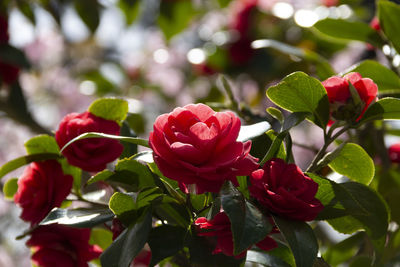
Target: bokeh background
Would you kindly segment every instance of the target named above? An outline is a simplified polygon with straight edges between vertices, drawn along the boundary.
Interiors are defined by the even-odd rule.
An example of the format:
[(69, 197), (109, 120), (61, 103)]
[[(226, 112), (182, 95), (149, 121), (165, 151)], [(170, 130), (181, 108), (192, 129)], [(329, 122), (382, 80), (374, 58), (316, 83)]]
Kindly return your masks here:
[[(235, 99), (252, 112), (245, 121), (254, 122), (266, 116), (265, 108), (272, 104), (266, 99), (265, 89), (292, 72), (301, 70), (323, 80), (327, 78), (332, 65), (334, 73), (339, 73), (362, 59), (377, 58), (385, 64), (390, 59), (393, 66), (400, 66), (400, 56), (387, 57), (392, 51), (380, 51), (362, 43), (333, 40), (320, 34), (312, 26), (319, 20), (327, 18), (338, 18), (370, 22), (375, 14), (375, 1), (344, 0), (165, 0), (1, 0), (0, 9), (0, 165), (25, 153), (23, 143), (30, 138), (41, 133), (50, 133), (56, 130), (60, 119), (68, 113), (84, 111), (95, 98), (106, 96), (123, 97), (129, 101), (130, 112), (127, 122), (134, 129), (135, 133), (125, 133), (147, 137), (157, 115), (189, 103), (204, 102), (216, 108), (224, 108), (228, 98), (218, 85), (218, 74), (224, 74), (231, 82)], [(14, 240), (27, 227), (18, 217), (19, 211), (12, 203), (0, 198), (0, 266), (15, 267), (30, 266), (29, 253), (22, 240)], [(294, 149), (297, 164), (304, 168), (310, 161), (315, 147), (321, 143), (319, 131), (308, 124), (294, 132), (294, 140), (299, 140)], [(3, 178), (2, 185), (9, 178), (19, 176), (23, 171), (19, 169)]]

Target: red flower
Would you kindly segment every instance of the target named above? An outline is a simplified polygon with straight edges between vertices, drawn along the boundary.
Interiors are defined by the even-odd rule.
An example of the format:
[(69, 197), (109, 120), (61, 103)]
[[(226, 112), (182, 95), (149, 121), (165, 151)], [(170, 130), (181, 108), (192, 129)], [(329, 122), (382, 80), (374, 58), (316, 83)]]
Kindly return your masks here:
[(234, 4), (233, 18), (229, 25), (229, 29), (234, 30), (238, 35), (238, 39), (229, 46), (229, 51), (230, 57), (233, 63), (238, 65), (243, 64), (249, 61), (254, 53), (254, 51), (251, 47), (251, 43), (253, 39), (250, 36), (251, 20), (253, 11), (257, 6), (258, 0), (238, 0)]
[[(77, 166), (86, 171), (93, 172), (100, 171), (106, 168), (106, 164), (113, 161), (119, 157), (123, 150), (123, 146), (116, 140), (104, 138), (89, 138), (87, 139), (79, 140), (72, 144), (64, 150), (62, 154), (67, 158), (68, 162), (72, 165)], [(96, 116), (87, 111), (83, 113), (71, 113), (64, 117), (61, 122), (55, 136), (57, 142), (60, 148), (61, 148), (71, 140), (80, 135), (87, 132), (98, 132), (115, 135), (119, 135), (120, 129), (119, 125), (114, 121), (104, 119)]]
[[(370, 104), (376, 100), (378, 89), (377, 85), (369, 78), (363, 78), (359, 73), (353, 72), (344, 76), (343, 78), (339, 77), (332, 77), (322, 82), (327, 92), (329, 100), (331, 104), (331, 114), (334, 119), (341, 120), (345, 120), (356, 117), (356, 121), (360, 119)], [(349, 82), (352, 84), (358, 93), (362, 103), (360, 106), (355, 106), (353, 102), (349, 87)]]
[(33, 251), (32, 259), (33, 263), (41, 267), (88, 267), (88, 262), (99, 257), (102, 251), (101, 248), (96, 245), (89, 245), (90, 229), (83, 229), (73, 228), (62, 225), (54, 224), (48, 225), (40, 226), (33, 231), (30, 238), (27, 242), (27, 246), (32, 247)]
[(398, 143), (390, 146), (388, 150), (390, 160), (394, 163), (400, 163), (400, 143)]
[(0, 44), (8, 43), (9, 39), (8, 26), (8, 18), (5, 16), (0, 14)]
[(378, 17), (375, 16), (370, 22), (370, 27), (377, 31), (380, 31), (381, 29)]
[[(208, 236), (216, 238), (216, 245), (213, 251), (213, 255), (214, 254), (222, 253), (228, 256), (235, 256), (235, 258), (241, 258), (245, 256), (247, 251), (245, 251), (237, 255), (233, 254), (234, 249), (233, 238), (231, 230), (231, 224), (229, 219), (225, 212), (220, 212), (215, 215), (213, 219), (208, 221), (205, 217), (198, 218), (195, 222), (195, 226), (197, 227), (199, 236)], [(264, 237), (266, 238), (255, 244), (260, 248), (266, 251), (270, 250), (277, 247), (277, 243), (273, 239), (268, 236)]]
[(17, 67), (13, 65), (6, 63), (2, 62), (0, 58), (0, 83), (2, 82), (6, 84), (11, 84), (17, 80), (19, 76), (20, 69)]
[(196, 184), (197, 193), (210, 192), (218, 192), (225, 180), (230, 180), (237, 186), (237, 175), (249, 175), (257, 166), (257, 159), (250, 155), (251, 140), (244, 143), (236, 141), (241, 125), (240, 119), (231, 112), (216, 112), (204, 104), (191, 104), (181, 108), (175, 108), (172, 113), (160, 115), (154, 123), (154, 131), (150, 133), (149, 142), (152, 149), (155, 162), (163, 174), (169, 178), (178, 181), (182, 191), (188, 192), (187, 184)]
[(61, 166), (56, 160), (49, 160), (42, 162), (35, 162), (30, 164), (25, 170), (18, 182), (18, 190), (14, 197), (14, 201), (22, 208), (21, 218), (26, 221), (31, 222), (32, 225), (36, 224), (46, 217), (50, 210), (61, 205), (62, 201), (67, 197), (72, 187), (73, 179), (71, 175), (65, 175), (62, 170)]
[(314, 219), (323, 208), (323, 206), (319, 200), (315, 198), (318, 188), (318, 184), (308, 177), (304, 175), (302, 171), (294, 164), (287, 164), (281, 159), (273, 159), (266, 162), (262, 169), (259, 169), (253, 172), (250, 179), (252, 185), (249, 188), (250, 194), (259, 201), (259, 203), (272, 212), (284, 217), (291, 219), (305, 221), (310, 221)]

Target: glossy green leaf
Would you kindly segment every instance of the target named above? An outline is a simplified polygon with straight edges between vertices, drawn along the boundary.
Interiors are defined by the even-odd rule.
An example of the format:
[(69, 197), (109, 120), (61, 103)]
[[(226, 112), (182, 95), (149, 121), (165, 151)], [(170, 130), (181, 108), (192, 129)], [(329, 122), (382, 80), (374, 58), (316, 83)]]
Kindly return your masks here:
[(368, 185), (372, 180), (374, 176), (375, 172), (375, 168), (373, 160), (371, 158), (365, 151), (362, 147), (356, 144), (352, 143), (347, 143), (341, 150), (338, 156), (333, 159), (328, 165), (336, 172), (345, 176), (354, 181), (364, 184)]
[(284, 138), (286, 137), (288, 133), (286, 131), (282, 132), (277, 135), (272, 131), (274, 130), (271, 130), (266, 133), (268, 136), (272, 141), (272, 142), (267, 152), (259, 164), (262, 166), (269, 160), (273, 158), (280, 158), (284, 159), (286, 158), (286, 154), (285, 147), (283, 143)]
[(331, 246), (327, 249), (323, 255), (324, 259), (331, 265), (336, 266), (339, 264), (344, 263), (354, 256), (358, 253), (362, 241), (365, 237), (365, 233), (359, 232), (354, 235), (347, 238), (342, 241)]
[(61, 163), (62, 169), (64, 174), (68, 174), (72, 176), (73, 178), (73, 188), (78, 195), (82, 194), (81, 193), (81, 187), (82, 175), (82, 171), (80, 168), (73, 166), (68, 163), (67, 159), (64, 158), (58, 161)]
[(290, 267), (291, 265), (286, 262), (279, 257), (276, 256), (269, 252), (271, 252), (272, 251), (264, 252), (266, 251), (261, 251), (249, 250), (247, 253), (246, 262), (250, 262), (260, 264), (264, 266), (271, 267), (269, 266), (280, 267)]
[(282, 113), (279, 109), (272, 107), (267, 108), (266, 110), (269, 114), (280, 122), (282, 123), (284, 119), (284, 117)]
[(131, 157), (131, 158), (119, 160), (116, 165), (115, 168), (115, 173), (125, 173), (129, 172), (131, 176), (132, 175), (135, 174), (138, 180), (138, 184), (139, 188), (150, 187), (151, 187), (155, 185), (153, 177), (148, 167), (145, 165), (139, 162)]
[(5, 183), (3, 187), (3, 191), (4, 197), (11, 200), (11, 198), (12, 200), (18, 189), (18, 178), (9, 178)]
[(92, 33), (94, 33), (98, 27), (100, 22), (100, 6), (97, 0), (87, 0), (83, 1), (79, 0), (74, 0), (74, 6), (79, 16)]
[(118, 5), (121, 10), (124, 14), (125, 15), (126, 23), (129, 25), (133, 23), (135, 21), (139, 14), (139, 12), (141, 5), (141, 1), (139, 0), (120, 0), (118, 3)]
[(326, 91), (322, 84), (317, 80), (302, 72), (295, 72), (285, 77), (281, 82), (274, 86), (269, 87), (267, 91), (267, 96), (277, 105), (292, 112), (307, 112), (311, 114), (308, 118), (320, 127), (325, 128), (329, 118), (329, 103)]
[(34, 25), (36, 24), (36, 20), (35, 13), (34, 14), (32, 3), (31, 3), (28, 1), (21, 0), (17, 0), (16, 2), (19, 10), (25, 17), (29, 19), (32, 24)]
[(93, 138), (106, 138), (123, 141), (147, 147), (149, 147), (148, 142), (147, 140), (140, 138), (132, 137), (128, 137), (113, 135), (95, 132), (88, 132), (80, 135), (76, 137), (71, 140), (66, 144), (64, 146), (61, 150), (61, 152), (63, 151), (69, 146), (73, 143), (77, 141), (82, 139)]
[(384, 0), (381, 0), (377, 2), (378, 11), (378, 15), (381, 28), (385, 35), (394, 46), (398, 53), (400, 53), (400, 34), (399, 36), (400, 28), (400, 5), (396, 4), (396, 3)]
[(191, 1), (175, 1), (171, 2), (161, 1), (160, 6), (160, 13), (157, 20), (158, 24), (164, 35), (167, 40), (171, 39), (175, 35), (179, 33), (185, 29), (189, 24), (195, 12), (193, 5)]
[(294, 256), (297, 267), (312, 267), (317, 257), (318, 249), (318, 243), (316, 238), (312, 229), (306, 222), (285, 220), (286, 219), (275, 216), (273, 216), (274, 220), (280, 231), (283, 235), (287, 242)]
[(114, 217), (114, 215), (108, 208), (96, 210), (92, 209), (85, 209), (81, 208), (77, 209), (68, 209), (54, 208), (40, 223), (40, 225), (46, 225), (56, 223), (73, 227), (82, 228), (89, 228), (103, 223), (112, 220)]
[(112, 212), (116, 215), (118, 216), (122, 215), (127, 212), (129, 212), (136, 209), (136, 203), (137, 193), (127, 193), (115, 192), (110, 199), (109, 203), (109, 207)]
[(324, 80), (331, 76), (335, 75), (335, 72), (327, 59), (318, 54), (313, 51), (297, 47), (291, 46), (285, 43), (270, 39), (263, 39), (257, 40), (252, 42), (252, 48), (256, 49), (263, 48), (270, 48), (290, 56), (303, 59), (308, 62), (314, 64), (317, 69), (316, 72), (320, 79)]
[(180, 251), (183, 247), (185, 238), (187, 231), (185, 228), (175, 226), (167, 225), (161, 225), (163, 226), (156, 227), (152, 229), (149, 235), (148, 243), (150, 247), (152, 253), (151, 260), (149, 266), (154, 266), (162, 260), (166, 258), (174, 255)]
[(96, 182), (100, 181), (104, 181), (111, 177), (113, 174), (114, 176), (114, 172), (107, 169), (97, 173), (88, 180), (87, 183), (89, 185)]
[(272, 226), (261, 212), (254, 206), (250, 202), (246, 201), (242, 194), (229, 182), (225, 183), (220, 192), (222, 208), (228, 216), (231, 222), (231, 226), (234, 242), (234, 254), (236, 255), (246, 250), (250, 246), (264, 239), (271, 230)]
[(346, 70), (346, 73), (353, 72), (357, 72), (361, 74), (365, 78), (369, 78), (373, 80), (377, 84), (379, 93), (396, 93), (400, 92), (400, 77), (394, 72), (388, 68), (373, 60), (366, 60), (353, 66)]
[(331, 37), (340, 39), (355, 40), (366, 42), (379, 47), (383, 45), (383, 41), (375, 30), (366, 23), (353, 21), (349, 21), (340, 19), (334, 19), (328, 18), (319, 21), (313, 26), (320, 32)]
[(256, 123), (251, 125), (241, 126), (239, 134), (237, 141), (244, 142), (252, 139), (263, 134), (271, 128), (271, 126), (268, 122), (264, 121), (262, 122)]
[(104, 250), (108, 248), (111, 244), (113, 242), (112, 238), (113, 236), (112, 232), (103, 228), (92, 228), (90, 237), (89, 244), (93, 245), (97, 245), (101, 247)]
[(399, 120), (400, 118), (400, 99), (388, 97), (387, 98), (383, 98), (371, 105), (369, 107), (364, 114), (360, 122), (361, 123), (374, 120)]
[(106, 267), (128, 267), (136, 255), (141, 251), (148, 239), (149, 234), (152, 227), (152, 217), (151, 208), (147, 208), (143, 213), (137, 221), (133, 224), (128, 227), (100, 256), (101, 266)]
[(23, 156), (10, 161), (3, 165), (0, 169), (0, 179), (10, 172), (15, 170), (23, 166), (32, 162), (37, 161), (53, 159), (58, 159), (62, 157), (58, 154), (50, 153), (39, 153), (41, 154), (36, 154)]
[(24, 145), (26, 149), (28, 154), (50, 153), (58, 154), (60, 150), (58, 145), (54, 137), (48, 135), (42, 134), (44, 135), (39, 135), (32, 138), (27, 141), (26, 141)]
[(350, 215), (339, 218), (328, 220), (328, 223), (336, 230), (341, 233), (350, 234), (362, 229), (366, 230), (378, 252), (381, 252), (385, 243), (386, 234), (390, 215), (388, 209), (387, 205), (381, 196), (376, 192), (370, 188), (362, 184), (354, 182), (350, 182), (346, 183), (338, 184), (335, 190), (336, 194), (345, 208), (353, 210), (357, 205), (359, 211), (356, 211)]
[(93, 114), (99, 117), (103, 118), (107, 120), (111, 120), (115, 121), (119, 123), (123, 121), (126, 117), (128, 112), (128, 102), (125, 100), (117, 98), (101, 98), (96, 100), (89, 106), (88, 111)]
[(30, 68), (30, 64), (24, 53), (20, 50), (8, 44), (0, 44), (0, 57), (2, 61), (2, 62), (7, 63), (25, 68)]

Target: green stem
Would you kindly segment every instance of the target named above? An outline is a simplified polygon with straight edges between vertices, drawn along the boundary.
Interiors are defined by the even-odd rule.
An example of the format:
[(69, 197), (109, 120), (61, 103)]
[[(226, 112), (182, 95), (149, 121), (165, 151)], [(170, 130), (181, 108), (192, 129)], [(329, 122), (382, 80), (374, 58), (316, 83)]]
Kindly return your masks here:
[(332, 136), (331, 135), (333, 134), (333, 130), (329, 129), (329, 131), (325, 134), (324, 135), (324, 139), (325, 141), (323, 146), (318, 152), (314, 158), (310, 165), (307, 169), (306, 172), (312, 172), (317, 170), (320, 166), (318, 166), (318, 162), (323, 158), (326, 153), (326, 151), (330, 144), (351, 127), (349, 126), (345, 126)]

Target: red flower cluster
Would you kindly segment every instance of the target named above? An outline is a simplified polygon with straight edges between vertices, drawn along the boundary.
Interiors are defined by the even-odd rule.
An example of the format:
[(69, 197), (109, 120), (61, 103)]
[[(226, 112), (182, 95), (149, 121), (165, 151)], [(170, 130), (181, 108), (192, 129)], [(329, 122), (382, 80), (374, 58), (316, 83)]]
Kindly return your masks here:
[(191, 184), (196, 185), (197, 193), (210, 192), (218, 192), (225, 181), (230, 180), (233, 184), (238, 185), (236, 176), (248, 175), (258, 167), (257, 160), (249, 154), (251, 146), (250, 140), (244, 143), (236, 141), (241, 125), (240, 119), (233, 112), (216, 112), (204, 104), (191, 104), (181, 108), (175, 108), (172, 113), (160, 115), (154, 123), (154, 131), (150, 133), (149, 143), (153, 151), (153, 157), (160, 170), (166, 177), (178, 181), (182, 191), (189, 192), (187, 186)]
[(390, 159), (392, 163), (400, 163), (400, 143), (396, 143), (396, 144), (391, 145), (388, 150), (389, 156)]
[[(332, 77), (322, 82), (327, 92), (330, 104), (332, 118), (337, 120), (360, 119), (368, 107), (372, 102), (376, 100), (378, 89), (376, 84), (370, 78), (363, 78), (359, 73), (353, 72), (341, 77)], [(352, 84), (358, 93), (362, 103), (357, 106), (354, 105), (349, 87), (349, 83)]]
[[(204, 217), (200, 217), (195, 221), (195, 225), (198, 231), (198, 235), (201, 236), (216, 237), (216, 245), (213, 254), (223, 253), (228, 256), (235, 256), (235, 258), (241, 258), (245, 256), (247, 251), (242, 252), (238, 255), (234, 255), (233, 238), (231, 228), (231, 224), (229, 219), (225, 212), (220, 212), (215, 215), (213, 219), (208, 220)], [(264, 239), (259, 242), (254, 244), (263, 250), (267, 251), (277, 247), (277, 243), (273, 239), (267, 235)]]
[[(89, 138), (76, 141), (64, 150), (62, 154), (65, 156), (70, 164), (79, 167), (84, 170), (90, 172), (95, 172), (100, 171), (106, 168), (106, 164), (113, 161), (119, 157), (123, 150), (123, 146), (118, 142), (120, 141), (104, 138)], [(107, 120), (96, 116), (87, 111), (82, 113), (73, 113), (69, 114), (63, 118), (55, 135), (56, 140), (60, 148), (61, 148), (74, 138), (86, 132), (98, 132), (115, 135), (119, 135), (120, 127), (115, 121)]]
[(293, 164), (287, 164), (281, 159), (273, 159), (266, 162), (262, 169), (259, 169), (253, 172), (250, 179), (252, 185), (249, 188), (250, 194), (262, 205), (272, 212), (284, 217), (291, 219), (305, 221), (310, 221), (314, 219), (323, 208), (323, 206), (319, 200), (315, 198), (318, 188), (318, 184), (308, 177), (304, 175), (300, 168)]
[(239, 0), (234, 3), (234, 11), (233, 18), (228, 28), (234, 31), (238, 34), (238, 39), (229, 46), (229, 52), (232, 62), (239, 65), (248, 62), (251, 58), (254, 52), (251, 46), (252, 39), (250, 35), (251, 21), (251, 15), (257, 6), (258, 0)]
[(38, 223), (55, 207), (59, 207), (68, 194), (69, 194), (72, 187), (73, 179), (71, 175), (65, 175), (62, 170), (61, 166), (56, 160), (49, 160), (42, 162), (35, 162), (30, 164), (25, 170), (18, 182), (18, 190), (14, 197), (14, 200), (22, 209), (21, 219), (29, 222), (33, 225)]
[(99, 257), (102, 251), (100, 247), (88, 244), (90, 236), (90, 229), (78, 229), (56, 224), (40, 226), (33, 231), (30, 238), (27, 242), (27, 246), (31, 247), (33, 251), (32, 259), (33, 263), (41, 267), (88, 267), (88, 262)]

